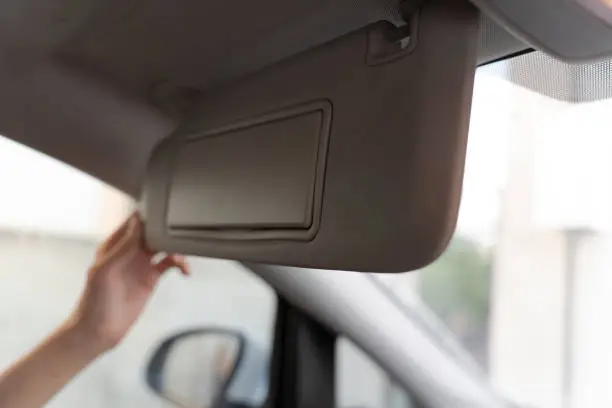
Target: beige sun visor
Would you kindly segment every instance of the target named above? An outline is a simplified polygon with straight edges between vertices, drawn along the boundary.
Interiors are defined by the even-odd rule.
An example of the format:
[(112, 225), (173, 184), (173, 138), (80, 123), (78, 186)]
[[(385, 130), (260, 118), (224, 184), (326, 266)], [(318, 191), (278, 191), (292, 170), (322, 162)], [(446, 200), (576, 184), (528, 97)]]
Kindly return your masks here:
[(157, 145), (150, 157), (141, 196), (147, 243), (152, 248), (172, 252), (261, 263), (339, 270), (397, 272), (416, 270), (438, 258), (453, 234), (458, 212), (474, 76), (476, 68), (479, 14), (477, 9), (464, 0), (429, 0), (406, 17), (406, 25), (399, 28), (385, 22), (375, 23), (273, 65), (243, 79), (206, 92), (178, 129)]

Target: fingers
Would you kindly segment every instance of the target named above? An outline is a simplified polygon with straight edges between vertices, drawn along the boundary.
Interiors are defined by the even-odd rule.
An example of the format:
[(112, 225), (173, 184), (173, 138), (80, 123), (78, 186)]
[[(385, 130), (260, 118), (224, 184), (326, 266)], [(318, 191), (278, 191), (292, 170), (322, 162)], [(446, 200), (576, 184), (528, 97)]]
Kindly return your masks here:
[(165, 273), (169, 269), (175, 267), (179, 268), (183, 275), (188, 276), (190, 272), (189, 268), (183, 256), (175, 255), (167, 255), (158, 262), (152, 266), (161, 274)]
[(147, 256), (151, 258), (156, 254), (156, 252), (148, 247), (144, 238), (144, 236), (141, 236), (140, 242), (139, 245), (142, 252)]
[(136, 213), (132, 213), (115, 231), (100, 244), (97, 250), (98, 254), (103, 254), (114, 247), (117, 243), (125, 234), (129, 227), (133, 219), (136, 215)]
[[(126, 254), (132, 250), (136, 250), (145, 256), (150, 260), (155, 256), (156, 252), (148, 248), (142, 236), (142, 222), (138, 213), (134, 212), (125, 222), (102, 243), (98, 249), (96, 264), (107, 264)], [(183, 257), (178, 255), (167, 255), (158, 262), (152, 265), (155, 270), (161, 274), (171, 268), (176, 267), (185, 275), (189, 275), (190, 273), (187, 263)]]
[(188, 276), (192, 273), (189, 266), (187, 262), (183, 256), (177, 255), (173, 255), (176, 265), (180, 270), (183, 275)]
[(114, 260), (128, 252), (132, 249), (141, 247), (141, 234), (142, 228), (140, 219), (136, 213), (127, 219), (127, 227), (123, 231), (123, 235), (117, 235), (114, 241), (114, 245), (106, 248), (105, 253), (101, 253), (102, 256), (105, 262), (108, 262)]

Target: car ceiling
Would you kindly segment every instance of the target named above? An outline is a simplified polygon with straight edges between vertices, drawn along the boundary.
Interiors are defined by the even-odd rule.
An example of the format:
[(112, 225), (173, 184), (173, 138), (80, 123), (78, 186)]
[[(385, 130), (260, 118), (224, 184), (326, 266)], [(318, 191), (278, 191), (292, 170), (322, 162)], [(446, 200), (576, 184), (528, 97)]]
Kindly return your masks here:
[[(385, 19), (398, 22), (397, 0), (277, 0), (243, 1), (91, 0), (6, 0), (0, 6), (0, 88), (0, 133), (75, 166), (132, 195), (137, 194), (150, 151), (155, 144), (174, 130), (195, 99), (207, 89), (245, 75), (289, 56), (378, 20)], [(484, 63), (528, 48), (487, 18), (483, 17), (478, 63)]]

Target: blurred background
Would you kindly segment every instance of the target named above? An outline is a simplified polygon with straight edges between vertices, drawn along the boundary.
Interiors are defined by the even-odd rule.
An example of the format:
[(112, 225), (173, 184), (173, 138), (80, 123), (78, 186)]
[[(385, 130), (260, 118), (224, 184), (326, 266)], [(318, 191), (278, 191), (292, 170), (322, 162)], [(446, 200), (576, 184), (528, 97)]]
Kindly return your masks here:
[[(473, 355), (503, 394), (528, 407), (599, 407), (612, 405), (612, 354), (607, 350), (612, 341), (612, 329), (608, 318), (612, 305), (612, 143), (608, 130), (612, 101), (572, 104), (544, 97), (504, 80), (502, 76), (479, 71), (476, 81), (461, 210), (456, 235), (441, 259), (420, 271), (386, 277), (382, 280), (402, 299), (417, 294)], [(3, 191), (0, 208), (0, 371), (8, 366), (52, 331), (69, 313), (80, 294), (96, 244), (122, 221), (134, 205), (128, 197), (84, 174), (7, 139), (0, 139), (0, 185)], [(50, 407), (171, 407), (146, 390), (143, 369), (151, 353), (163, 338), (183, 329), (214, 325), (241, 328), (263, 345), (271, 342), (276, 300), (272, 291), (254, 275), (233, 262), (191, 258), (194, 277), (188, 280), (175, 273), (166, 275), (145, 314), (118, 349), (98, 360), (55, 398)], [(347, 340), (340, 343), (339, 406), (391, 407), (393, 384), (379, 368)]]

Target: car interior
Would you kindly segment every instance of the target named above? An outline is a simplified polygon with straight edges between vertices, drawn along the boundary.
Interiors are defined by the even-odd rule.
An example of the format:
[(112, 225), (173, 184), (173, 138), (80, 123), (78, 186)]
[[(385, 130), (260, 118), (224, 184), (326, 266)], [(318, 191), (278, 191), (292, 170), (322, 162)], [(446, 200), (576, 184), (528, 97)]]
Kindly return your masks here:
[[(400, 301), (377, 279), (427, 267), (449, 249), (459, 217), (477, 73), (501, 78), (536, 95), (573, 104), (601, 101), (612, 97), (612, 2), (605, 0), (263, 0), (256, 2), (129, 0), (10, 0), (0, 4), (0, 135), (85, 173), (127, 195), (143, 217), (147, 245), (155, 250), (238, 262), (238, 270), (270, 288), (274, 312), (264, 340), (219, 322), (188, 327), (157, 337), (140, 378), (165, 407), (348, 407), (338, 403), (339, 386), (335, 381), (339, 342), (349, 341), (389, 378), (386, 407), (523, 407), (500, 392), (444, 326), (420, 306)], [(236, 289), (242, 302), (249, 306), (249, 290)]]

